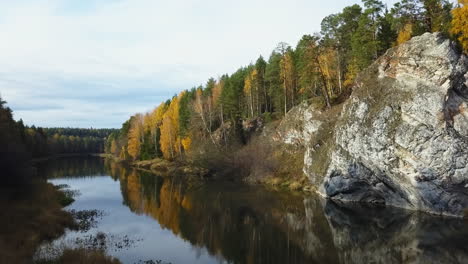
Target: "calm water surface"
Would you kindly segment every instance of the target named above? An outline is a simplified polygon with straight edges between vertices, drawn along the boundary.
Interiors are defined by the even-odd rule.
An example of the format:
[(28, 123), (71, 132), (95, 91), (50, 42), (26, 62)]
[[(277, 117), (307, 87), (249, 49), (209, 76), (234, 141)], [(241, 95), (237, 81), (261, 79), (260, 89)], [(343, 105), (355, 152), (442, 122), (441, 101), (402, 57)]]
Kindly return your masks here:
[[(462, 220), (447, 218), (438, 218), (397, 209), (382, 209), (378, 210), (360, 207), (340, 206), (315, 197), (307, 197), (230, 183), (210, 183), (202, 185), (164, 178), (123, 167), (117, 164), (91, 157), (87, 158), (65, 158), (45, 163), (38, 170), (54, 184), (68, 184), (72, 190), (77, 190), (81, 193), (67, 209), (84, 210), (98, 209), (105, 213), (88, 232), (68, 231), (63, 237), (42, 248), (42, 252), (65, 245), (72, 245), (77, 238), (82, 240), (98, 232), (104, 232), (110, 242), (106, 253), (118, 258), (124, 263), (135, 263), (148, 260), (161, 260), (165, 263), (346, 263), (468, 263), (468, 223)], [(115, 246), (124, 240), (123, 247)]]

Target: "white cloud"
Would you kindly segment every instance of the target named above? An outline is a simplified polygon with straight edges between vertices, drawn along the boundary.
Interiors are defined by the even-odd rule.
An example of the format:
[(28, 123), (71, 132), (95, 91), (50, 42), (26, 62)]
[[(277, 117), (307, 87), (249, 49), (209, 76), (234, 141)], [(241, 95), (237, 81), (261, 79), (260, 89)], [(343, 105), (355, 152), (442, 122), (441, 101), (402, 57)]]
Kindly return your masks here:
[[(278, 42), (283, 41), (295, 45), (302, 35), (319, 31), (321, 19), (326, 15), (340, 11), (345, 6), (358, 2), (354, 0), (315, 1), (305, 0), (286, 1), (272, 0), (245, 0), (231, 1), (209, 0), (104, 0), (96, 2), (68, 0), (20, 0), (14, 1), (0, 0), (0, 91), (13, 107), (26, 110), (16, 111), (16, 116), (25, 119), (28, 124), (46, 125), (91, 126), (97, 127), (108, 126), (116, 127), (135, 111), (147, 110), (160, 103), (137, 98), (158, 95), (161, 100), (181, 90), (203, 83), (211, 76), (216, 77), (254, 61), (261, 54), (266, 58)], [(100, 102), (88, 99), (95, 94), (104, 101)], [(115, 108), (119, 108), (120, 115), (111, 115)], [(125, 96), (114, 103), (115, 95)], [(102, 106), (114, 108), (104, 111)], [(46, 107), (58, 105), (64, 108)], [(34, 105), (37, 110), (28, 110)]]

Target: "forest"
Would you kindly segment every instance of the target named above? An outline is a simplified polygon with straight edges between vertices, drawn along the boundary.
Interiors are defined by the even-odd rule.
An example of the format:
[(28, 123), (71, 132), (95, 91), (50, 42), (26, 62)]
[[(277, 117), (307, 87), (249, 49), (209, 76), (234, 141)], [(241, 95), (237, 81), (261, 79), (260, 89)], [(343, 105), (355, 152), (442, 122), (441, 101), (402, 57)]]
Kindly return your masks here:
[(48, 155), (79, 153), (103, 153), (104, 149), (104, 143), (108, 135), (117, 130), (114, 129), (101, 129), (63, 128), (48, 128), (25, 127), (20, 119), (18, 123), (20, 134), (26, 145), (28, 150), (34, 158), (47, 156)]
[(16, 121), (13, 118), (13, 111), (7, 106), (5, 101), (0, 98), (0, 169), (6, 184), (13, 183), (13, 184), (27, 182), (32, 174), (31, 160), (35, 158), (41, 158), (54, 155), (63, 154), (92, 153), (102, 153), (104, 149), (104, 144), (109, 134), (115, 132), (115, 129), (89, 129), (67, 128), (44, 128), (32, 126), (31, 127), (25, 126), (22, 120)]
[(217, 78), (210, 78), (205, 84), (181, 92), (149, 112), (135, 114), (123, 124), (120, 131), (112, 133), (108, 138), (105, 151), (126, 160), (146, 160), (160, 157), (169, 160), (185, 159), (188, 153), (207, 153), (210, 149), (234, 149), (247, 144), (247, 138), (242, 129), (242, 124), (251, 120), (262, 120), (267, 123), (281, 118), (293, 107), (304, 101), (318, 105), (325, 110), (343, 102), (350, 94), (356, 76), (387, 50), (425, 32), (439, 32), (456, 41), (464, 52), (468, 52), (468, 0), (459, 0), (457, 6), (446, 0), (402, 0), (390, 8), (378, 0), (362, 0), (362, 6), (357, 4), (346, 7), (339, 13), (327, 16), (322, 20), (320, 33), (304, 35), (294, 48), (286, 43), (279, 43), (267, 59), (260, 56), (255, 62), (240, 68), (230, 75), (225, 74)]

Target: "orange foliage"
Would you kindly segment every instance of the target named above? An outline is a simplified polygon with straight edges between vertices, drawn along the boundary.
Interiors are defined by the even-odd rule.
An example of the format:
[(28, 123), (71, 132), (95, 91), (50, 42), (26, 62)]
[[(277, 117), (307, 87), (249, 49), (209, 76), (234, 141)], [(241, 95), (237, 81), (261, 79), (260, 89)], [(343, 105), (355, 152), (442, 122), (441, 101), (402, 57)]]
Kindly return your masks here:
[(181, 152), (181, 147), (179, 135), (179, 103), (181, 96), (184, 94), (182, 93), (178, 96), (173, 98), (167, 110), (164, 114), (162, 119), (162, 123), (160, 128), (161, 132), (160, 143), (161, 150), (165, 159), (171, 160), (175, 158), (177, 154)]
[(410, 23), (406, 24), (405, 25), (398, 34), (397, 43), (397, 45), (399, 45), (411, 39), (413, 30), (413, 25)]
[(455, 36), (461, 45), (465, 53), (468, 53), (468, 0), (458, 0), (461, 6), (453, 10), (452, 13), (453, 17), (450, 30), (451, 34)]

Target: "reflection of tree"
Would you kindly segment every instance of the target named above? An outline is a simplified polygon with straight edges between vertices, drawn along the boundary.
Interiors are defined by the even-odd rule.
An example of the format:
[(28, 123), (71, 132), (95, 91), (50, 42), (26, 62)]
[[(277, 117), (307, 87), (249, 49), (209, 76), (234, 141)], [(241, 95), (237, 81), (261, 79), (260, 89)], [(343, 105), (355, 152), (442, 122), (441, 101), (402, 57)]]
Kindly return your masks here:
[(38, 164), (38, 171), (41, 176), (48, 178), (73, 177), (80, 177), (99, 176), (108, 175), (103, 165), (104, 164), (104, 160), (98, 157), (88, 156), (75, 156), (73, 157), (65, 157), (54, 159), (49, 160)]
[(156, 219), (163, 228), (169, 229), (176, 235), (189, 242), (197, 248), (206, 248), (209, 253), (233, 263), (398, 263), (402, 262), (431, 263), (445, 262), (454, 263), (468, 262), (468, 249), (464, 241), (468, 234), (468, 226), (461, 220), (430, 217), (407, 211), (390, 209), (379, 210), (361, 207), (341, 207), (317, 198), (303, 198), (281, 193), (272, 193), (259, 188), (211, 183), (198, 188), (190, 188), (180, 180), (164, 178), (121, 168), (120, 175), (122, 192), (125, 202), (133, 212), (148, 215)]
[(226, 260), (231, 263), (427, 263), (468, 263), (468, 247), (466, 241), (468, 234), (468, 225), (463, 220), (432, 217), (414, 212), (387, 208), (380, 210), (356, 206), (341, 206), (313, 197), (305, 199), (301, 197), (279, 192), (270, 192), (260, 188), (230, 184), (212, 183), (190, 188), (188, 183), (176, 178), (163, 178), (125, 167), (113, 162), (104, 162), (98, 158), (78, 158), (74, 157), (50, 162), (41, 166), (40, 170), (50, 177), (94, 175), (110, 175), (115, 180), (119, 180), (124, 203), (135, 213), (148, 215), (157, 220), (162, 227), (170, 230), (176, 235), (191, 243), (197, 249), (205, 248), (210, 254)]
[[(302, 263), (318, 261), (313, 255), (307, 254), (303, 246), (309, 244), (305, 242), (304, 230), (305, 218), (302, 198), (298, 197), (283, 196), (265, 191), (259, 188), (241, 187), (217, 185), (207, 185), (200, 188), (188, 188), (182, 181), (175, 179), (165, 179), (133, 170), (129, 170), (124, 177), (120, 171), (121, 186), (124, 202), (135, 213), (148, 215), (157, 220), (162, 227), (170, 230), (177, 235), (199, 248), (206, 248), (210, 254), (221, 257), (233, 263)], [(327, 260), (334, 261), (327, 254), (321, 254), (322, 262)], [(321, 236), (323, 240), (332, 241), (330, 237)], [(322, 223), (327, 222), (322, 215)]]

